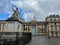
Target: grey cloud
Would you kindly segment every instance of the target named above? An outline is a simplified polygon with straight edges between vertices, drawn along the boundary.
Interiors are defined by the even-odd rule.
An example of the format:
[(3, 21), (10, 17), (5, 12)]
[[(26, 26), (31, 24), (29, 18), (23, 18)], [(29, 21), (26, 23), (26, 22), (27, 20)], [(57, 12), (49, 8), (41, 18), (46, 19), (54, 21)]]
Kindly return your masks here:
[[(6, 2), (2, 1), (7, 4), (5, 6), (2, 6), (3, 5), (1, 2), (0, 9), (1, 11), (0, 12), (5, 12), (4, 10), (7, 10), (6, 12), (8, 12), (9, 11), (11, 13), (11, 4), (8, 3), (12, 3), (13, 5), (16, 5), (18, 8), (22, 8), (24, 10), (24, 14), (23, 13), (25, 21), (30, 21), (33, 20), (33, 16), (35, 16), (37, 21), (38, 20), (38, 21), (43, 21), (49, 14), (54, 14), (55, 13), (55, 14), (60, 14), (60, 0), (18, 0), (18, 1), (16, 0), (7, 1), (5, 0)], [(25, 18), (25, 15), (26, 15), (26, 18)], [(3, 7), (5, 7), (4, 9)], [(3, 9), (1, 9), (2, 7)], [(19, 2), (20, 1), (20, 2)], [(6, 2), (7, 2), (7, 3)], [(9, 5), (9, 6), (8, 5)]]
[[(35, 1), (34, 0), (32, 0), (30, 2), (28, 1), (27, 2), (29, 2), (29, 3), (27, 3), (25, 2), (26, 0), (25, 1), (21, 1), (22, 5), (19, 6), (18, 4), (15, 4), (15, 5), (24, 9), (30, 10), (32, 13), (31, 13), (30, 18), (32, 18), (32, 16), (34, 16), (35, 15), (37, 20), (40, 20), (41, 21), (41, 20), (44, 20), (49, 15), (49, 13), (52, 13), (53, 14), (52, 12), (54, 12), (55, 14), (60, 14), (58, 12), (60, 12), (60, 5), (59, 5), (60, 4), (60, 1), (59, 0), (49, 0), (49, 1), (48, 0), (44, 0), (42, 1), (42, 0), (35, 0)], [(27, 16), (28, 16), (28, 13)], [(35, 1), (37, 1), (35, 2)], [(32, 14), (33, 13), (33, 15)], [(30, 4), (29, 4), (30, 3)]]

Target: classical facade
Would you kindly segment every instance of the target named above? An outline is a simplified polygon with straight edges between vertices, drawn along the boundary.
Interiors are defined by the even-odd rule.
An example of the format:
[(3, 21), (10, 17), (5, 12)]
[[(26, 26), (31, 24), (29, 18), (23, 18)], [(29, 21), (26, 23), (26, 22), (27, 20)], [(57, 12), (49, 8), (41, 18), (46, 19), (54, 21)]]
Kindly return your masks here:
[(47, 35), (51, 37), (54, 36), (60, 36), (60, 16), (58, 15), (50, 15), (50, 16), (46, 18), (46, 25)]
[(11, 17), (6, 20), (0, 20), (0, 33), (3, 32), (5, 33), (3, 34), (7, 33), (7, 35), (9, 31), (10, 33), (13, 32), (11, 33), (16, 32), (31, 32), (33, 36), (34, 35), (44, 35), (52, 37), (55, 36), (60, 36), (60, 16), (58, 15), (51, 15), (47, 17), (46, 17), (45, 21), (39, 21), (39, 22), (35, 20), (29, 21), (31, 22), (26, 22), (20, 17), (19, 12), (17, 7), (16, 10), (13, 9), (14, 12)]
[(35, 20), (33, 20), (29, 22), (24, 22), (23, 26), (24, 24), (24, 31), (27, 32), (31, 32), (33, 36), (34, 35), (45, 35), (49, 37), (59, 37), (60, 35), (60, 16), (58, 15), (51, 15), (47, 17), (46, 16), (45, 21), (41, 21), (39, 22)]
[(22, 25), (24, 25), (24, 31), (27, 32), (31, 32), (33, 36), (34, 35), (45, 35), (46, 33), (45, 26), (45, 22), (41, 21), (39, 22), (35, 20), (30, 21), (32, 22), (26, 22)]

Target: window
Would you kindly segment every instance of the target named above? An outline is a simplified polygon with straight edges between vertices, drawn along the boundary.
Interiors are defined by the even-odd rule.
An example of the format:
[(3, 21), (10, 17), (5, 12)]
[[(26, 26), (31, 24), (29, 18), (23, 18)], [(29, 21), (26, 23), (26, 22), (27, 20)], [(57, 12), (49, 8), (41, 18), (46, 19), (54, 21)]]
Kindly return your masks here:
[(24, 31), (25, 29), (25, 24), (24, 26)]
[(43, 32), (43, 29), (40, 29), (40, 32)]
[(58, 32), (55, 32), (56, 36), (58, 36)]
[(21, 28), (20, 27), (20, 25), (18, 25), (17, 29)]
[(24, 31), (27, 31), (27, 26), (25, 24), (24, 29)]
[(57, 26), (55, 26), (55, 30), (57, 30)]
[(59, 25), (59, 29), (60, 31), (60, 27)]
[(25, 30), (27, 30), (27, 26), (25, 26)]
[(51, 30), (53, 30), (53, 26), (51, 26)]
[(56, 23), (55, 24), (56, 26)]

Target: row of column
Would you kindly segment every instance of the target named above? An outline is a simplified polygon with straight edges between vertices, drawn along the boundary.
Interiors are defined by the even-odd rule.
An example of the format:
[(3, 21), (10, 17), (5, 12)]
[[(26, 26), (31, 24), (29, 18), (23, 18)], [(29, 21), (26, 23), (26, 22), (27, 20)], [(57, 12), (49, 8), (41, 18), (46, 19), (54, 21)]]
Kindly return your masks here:
[[(40, 32), (40, 29), (43, 29), (43, 32), (45, 27), (46, 26), (42, 25), (40, 26), (36, 26), (36, 30), (38, 33), (38, 29)], [(32, 30), (32, 26), (23, 25), (25, 26), (23, 27), (27, 30), (25, 31), (29, 31)]]
[(60, 32), (49, 32), (49, 35), (52, 36), (60, 36)]
[(60, 26), (54, 27), (56, 26), (50, 27), (52, 26), (47, 27), (50, 29), (47, 30), (58, 30), (59, 31), (60, 30)]
[(24, 29), (24, 30), (28, 32), (30, 27), (31, 26), (26, 26), (25, 24)]

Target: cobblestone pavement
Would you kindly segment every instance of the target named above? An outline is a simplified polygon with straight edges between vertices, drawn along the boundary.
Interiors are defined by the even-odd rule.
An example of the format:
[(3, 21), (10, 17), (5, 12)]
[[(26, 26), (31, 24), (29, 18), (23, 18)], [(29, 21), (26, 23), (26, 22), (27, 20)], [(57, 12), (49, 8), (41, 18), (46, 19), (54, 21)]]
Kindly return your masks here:
[(58, 38), (53, 38), (49, 39), (44, 36), (35, 36), (37, 37), (32, 37), (32, 40), (26, 45), (60, 45), (60, 38), (56, 37)]

